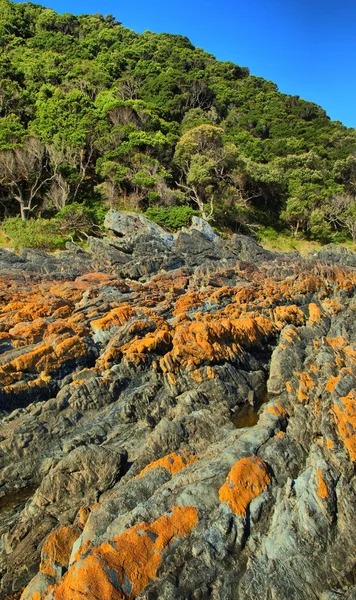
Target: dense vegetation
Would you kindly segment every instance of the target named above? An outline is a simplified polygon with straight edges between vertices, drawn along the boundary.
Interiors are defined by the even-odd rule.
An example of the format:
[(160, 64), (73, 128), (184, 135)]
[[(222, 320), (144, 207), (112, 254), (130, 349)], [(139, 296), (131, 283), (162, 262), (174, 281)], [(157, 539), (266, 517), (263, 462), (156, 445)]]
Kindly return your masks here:
[[(280, 94), (275, 83), (250, 75), (248, 69), (229, 62), (219, 62), (211, 55), (193, 46), (186, 37), (146, 32), (140, 35), (124, 27), (113, 16), (57, 14), (52, 10), (31, 3), (15, 4), (6, 0), (0, 0), (0, 217), (20, 217), (5, 224), (5, 231), (41, 229), (44, 237), (52, 235), (56, 247), (64, 230), (71, 235), (88, 234), (98, 222), (107, 206), (146, 211), (160, 222), (173, 228), (185, 222), (195, 210), (218, 225), (236, 231), (271, 226), (322, 241), (351, 236), (356, 241), (356, 131), (330, 120), (323, 109), (298, 97)], [(40, 225), (20, 223), (32, 217), (41, 218)]]

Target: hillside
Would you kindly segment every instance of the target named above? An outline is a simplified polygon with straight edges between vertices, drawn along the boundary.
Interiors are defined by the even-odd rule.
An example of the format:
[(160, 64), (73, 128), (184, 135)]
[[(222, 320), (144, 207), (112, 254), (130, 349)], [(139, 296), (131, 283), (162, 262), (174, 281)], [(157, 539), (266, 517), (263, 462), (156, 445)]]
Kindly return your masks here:
[(355, 210), (356, 171), (356, 132), (330, 120), (321, 107), (296, 97), (281, 94), (274, 83), (251, 75), (248, 69), (229, 62), (220, 62), (182, 36), (145, 32), (140, 35), (124, 27), (111, 16), (57, 14), (52, 10), (31, 3), (15, 4), (6, 0), (0, 0), (0, 217), (42, 218), (39, 227), (10, 220), (5, 229), (15, 244), (59, 248), (69, 239), (83, 239), (101, 225), (104, 212), (111, 207), (148, 212), (151, 218), (173, 229), (188, 222), (195, 211), (227, 231), (258, 231), (267, 226), (322, 241), (356, 239)]

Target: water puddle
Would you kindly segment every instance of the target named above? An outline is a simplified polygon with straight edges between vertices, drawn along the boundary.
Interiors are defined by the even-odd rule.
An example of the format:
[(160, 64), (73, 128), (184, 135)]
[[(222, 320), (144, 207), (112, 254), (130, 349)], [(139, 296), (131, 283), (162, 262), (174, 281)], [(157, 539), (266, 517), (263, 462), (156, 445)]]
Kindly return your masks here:
[(257, 424), (259, 419), (261, 407), (269, 400), (268, 395), (266, 391), (259, 399), (258, 398), (255, 402), (251, 399), (237, 409), (237, 411), (232, 415), (231, 420), (235, 427), (239, 429), (242, 428), (251, 427)]

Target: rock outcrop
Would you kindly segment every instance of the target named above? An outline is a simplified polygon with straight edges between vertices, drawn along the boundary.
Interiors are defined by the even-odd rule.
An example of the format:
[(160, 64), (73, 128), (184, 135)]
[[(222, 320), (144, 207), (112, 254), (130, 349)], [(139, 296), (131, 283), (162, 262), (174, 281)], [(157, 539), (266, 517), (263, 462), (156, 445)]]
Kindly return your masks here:
[(330, 246), (311, 258), (266, 252), (251, 239), (236, 235), (224, 241), (201, 219), (194, 219), (192, 227), (172, 236), (141, 216), (110, 212), (107, 217), (108, 238), (91, 241), (89, 253), (72, 246), (56, 255), (27, 251), (18, 256), (2, 249), (0, 256), (0, 597), (26, 600), (204, 600), (272, 598), (278, 600), (351, 600), (356, 597), (355, 564), (356, 357), (356, 255)]

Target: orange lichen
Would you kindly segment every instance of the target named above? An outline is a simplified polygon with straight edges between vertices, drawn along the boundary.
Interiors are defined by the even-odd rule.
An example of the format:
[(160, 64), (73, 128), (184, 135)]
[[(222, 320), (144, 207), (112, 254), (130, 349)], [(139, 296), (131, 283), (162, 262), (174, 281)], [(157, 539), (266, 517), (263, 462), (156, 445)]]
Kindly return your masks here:
[(303, 373), (299, 373), (299, 377), (300, 383), (297, 395), (298, 400), (301, 402), (308, 402), (310, 395), (310, 391), (314, 388), (314, 383), (310, 373), (306, 372), (301, 372)]
[(343, 310), (343, 307), (340, 302), (334, 299), (327, 298), (322, 301), (322, 305), (325, 310), (333, 315), (338, 313)]
[(287, 381), (285, 385), (286, 389), (286, 390), (288, 393), (292, 393), (293, 392), (293, 388), (291, 382), (289, 381)]
[(228, 298), (232, 296), (235, 292), (235, 288), (226, 286), (222, 286), (211, 294), (208, 299), (209, 302), (221, 303), (222, 298)]
[(352, 461), (356, 461), (356, 391), (352, 390), (347, 396), (337, 399), (334, 404), (333, 407), (334, 418), (340, 435)]
[(195, 292), (188, 292), (177, 299), (173, 313), (174, 316), (176, 316), (187, 311), (192, 308), (197, 307), (201, 305), (203, 300), (203, 295), (199, 293)]
[(203, 317), (199, 320), (193, 321), (185, 321), (177, 325), (173, 338), (173, 349), (160, 360), (161, 367), (164, 372), (175, 371), (180, 366), (193, 370), (205, 362), (211, 362), (225, 360), (233, 360), (238, 356), (242, 356), (244, 348), (248, 349), (260, 343), (275, 333), (275, 326), (270, 320), (263, 316), (251, 317), (247, 316), (236, 319), (220, 318), (215, 316), (210, 320)]
[(49, 343), (43, 343), (29, 352), (23, 354), (9, 363), (5, 365), (1, 368), (5, 371), (28, 371), (37, 370), (36, 368), (39, 360), (53, 352), (53, 346)]
[(320, 498), (325, 499), (328, 497), (328, 490), (325, 481), (324, 481), (322, 472), (319, 470), (317, 470), (317, 474), (318, 484), (317, 493)]
[(83, 529), (77, 525), (71, 525), (54, 531), (48, 536), (42, 550), (42, 560), (40, 566), (40, 570), (44, 573), (54, 577), (55, 574), (55, 566), (58, 565), (64, 567), (68, 565), (73, 545), (80, 535)]
[(91, 326), (94, 331), (105, 331), (112, 327), (118, 327), (123, 325), (136, 315), (136, 311), (128, 304), (124, 304), (112, 310), (102, 318), (91, 321)]
[(67, 306), (67, 302), (61, 298), (53, 296), (47, 297), (47, 299), (35, 297), (31, 300), (31, 296), (28, 295), (27, 302), (9, 304), (7, 307), (7, 312), (11, 312), (15, 310), (15, 314), (12, 315), (11, 320), (13, 324), (18, 323), (30, 322), (42, 317), (50, 316), (58, 309), (64, 306)]
[(348, 342), (345, 338), (339, 337), (332, 338), (326, 337), (326, 342), (335, 350), (343, 348), (344, 346), (348, 344)]
[(76, 335), (69, 337), (67, 334), (59, 337), (55, 342), (49, 342), (45, 341), (37, 345), (29, 351), (25, 352), (9, 362), (4, 364), (0, 368), (0, 382), (5, 386), (9, 385), (21, 379), (24, 373), (46, 372), (41, 377), (42, 383), (46, 381), (45, 376), (61, 367), (61, 365), (67, 361), (86, 355), (88, 351), (86, 345), (80, 337)]
[(326, 443), (327, 448), (332, 449), (334, 446), (334, 442), (329, 438), (327, 438)]
[(43, 600), (43, 595), (37, 592), (35, 592), (29, 596), (28, 596), (27, 592), (30, 591), (26, 587), (21, 596), (21, 600), (24, 598), (26, 598), (26, 600)]
[(10, 335), (17, 338), (15, 344), (16, 348), (24, 344), (35, 343), (41, 340), (45, 332), (47, 327), (46, 320), (41, 318), (35, 320), (30, 323), (23, 323), (21, 322), (14, 325), (15, 326), (8, 330)]
[(340, 380), (340, 375), (338, 376), (330, 376), (327, 383), (325, 387), (326, 391), (331, 392), (329, 393), (333, 392), (337, 384)]
[(239, 304), (252, 304), (258, 295), (257, 291), (250, 287), (244, 287), (239, 290), (238, 291), (235, 296), (235, 301)]
[(133, 600), (145, 589), (149, 582), (156, 579), (158, 569), (170, 548), (179, 538), (187, 536), (196, 527), (198, 520), (198, 510), (193, 507), (180, 506), (171, 508), (171, 513), (161, 517), (151, 524), (143, 522), (139, 523), (113, 539), (92, 550), (79, 561), (73, 564), (54, 590), (53, 600), (126, 600)]
[(190, 464), (197, 462), (197, 457), (185, 450), (180, 450), (182, 451), (172, 453), (167, 455), (166, 456), (151, 463), (144, 468), (136, 478), (140, 478), (147, 474), (150, 471), (154, 469), (164, 468), (172, 475), (176, 474)]
[(293, 345), (295, 344), (295, 340), (300, 340), (300, 337), (298, 333), (295, 329), (289, 328), (288, 328), (283, 331), (284, 340), (285, 339), (289, 344)]
[(209, 379), (216, 379), (217, 377), (217, 376), (213, 368), (209, 366), (206, 369), (206, 374)]
[(283, 438), (285, 437), (285, 433), (283, 431), (280, 431), (274, 435), (279, 438)]
[(287, 414), (285, 410), (281, 404), (279, 403), (275, 403), (277, 404), (268, 407), (268, 412), (269, 412), (274, 415), (280, 417), (278, 416), (286, 417)]
[(191, 377), (195, 382), (199, 383), (203, 381), (203, 379), (202, 372), (198, 369), (196, 370), (195, 370), (190, 373)]
[(56, 345), (55, 354), (59, 359), (64, 358), (67, 360), (73, 358), (77, 358), (82, 355), (86, 353), (86, 347), (81, 338), (77, 336), (73, 336), (64, 340)]
[(279, 306), (274, 309), (274, 318), (278, 325), (282, 326), (287, 323), (292, 324), (296, 326), (303, 325), (305, 320), (305, 316), (302, 310), (295, 305), (288, 306)]
[(318, 305), (314, 303), (310, 303), (309, 306), (309, 318), (307, 323), (309, 326), (318, 325), (320, 324), (322, 320), (323, 314), (321, 310)]
[(141, 339), (137, 339), (122, 347), (121, 350), (124, 357), (128, 360), (138, 364), (144, 360), (146, 355), (155, 352), (160, 353), (166, 351), (171, 342), (171, 334), (167, 326), (163, 328), (147, 334)]
[(219, 489), (219, 498), (221, 502), (228, 502), (230, 509), (239, 516), (245, 516), (248, 506), (253, 499), (260, 495), (270, 482), (270, 478), (265, 462), (256, 456), (253, 456), (248, 458), (244, 458), (237, 461), (228, 474), (225, 484)]

